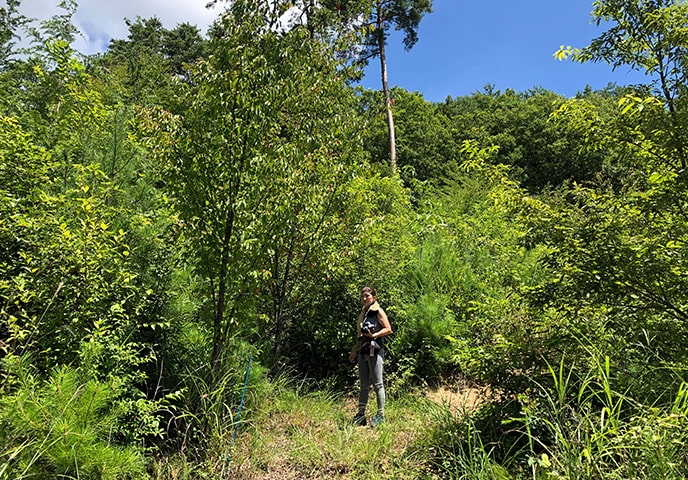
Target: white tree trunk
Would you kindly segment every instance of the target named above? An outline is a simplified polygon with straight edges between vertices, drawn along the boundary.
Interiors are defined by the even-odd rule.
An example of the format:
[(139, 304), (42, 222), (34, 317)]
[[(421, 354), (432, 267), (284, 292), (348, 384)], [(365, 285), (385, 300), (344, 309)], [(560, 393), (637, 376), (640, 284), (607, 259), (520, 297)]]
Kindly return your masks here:
[(377, 6), (377, 27), (380, 33), (378, 37), (378, 45), (380, 56), (382, 87), (385, 100), (389, 139), (390, 155), (390, 162), (392, 173), (396, 175), (397, 165), (395, 131), (392, 109), (392, 105), (389, 88), (386, 60), (385, 47), (385, 37), (383, 29), (383, 16), (380, 5)]

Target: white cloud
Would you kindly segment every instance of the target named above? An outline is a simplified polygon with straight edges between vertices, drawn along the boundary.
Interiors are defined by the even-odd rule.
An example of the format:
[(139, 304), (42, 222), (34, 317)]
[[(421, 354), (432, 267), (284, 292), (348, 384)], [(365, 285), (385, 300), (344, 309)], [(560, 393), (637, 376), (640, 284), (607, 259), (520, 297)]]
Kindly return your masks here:
[(289, 31), (298, 25), (304, 25), (306, 20), (303, 9), (300, 6), (296, 5), (288, 9), (278, 20), (278, 25), (277, 30), (283, 32), (287, 32)]
[[(197, 26), (204, 34), (209, 25), (223, 8), (221, 4), (214, 9), (206, 9), (207, 0), (77, 0), (78, 6), (73, 21), (84, 37), (75, 42), (74, 48), (82, 53), (89, 54), (104, 51), (108, 46), (110, 39), (122, 39), (127, 37), (128, 29), (125, 23), (125, 18), (133, 20), (137, 17), (148, 18), (155, 16), (159, 18), (165, 28), (171, 29), (181, 23), (189, 23)], [(62, 11), (56, 7), (60, 0), (24, 0), (21, 5), (21, 12), (28, 17), (45, 20)]]

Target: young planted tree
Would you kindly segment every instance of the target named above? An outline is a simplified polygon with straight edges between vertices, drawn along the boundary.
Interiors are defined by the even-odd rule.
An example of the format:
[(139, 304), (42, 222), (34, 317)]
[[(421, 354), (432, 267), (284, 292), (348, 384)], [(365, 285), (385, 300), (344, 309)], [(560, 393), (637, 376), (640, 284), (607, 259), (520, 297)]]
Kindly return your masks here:
[(215, 28), (212, 41), (213, 55), (192, 69), (192, 81), (183, 87), (188, 109), (177, 117), (164, 112), (151, 113), (149, 125), (156, 153), (163, 166), (161, 172), (174, 198), (200, 272), (206, 279), (212, 305), (212, 369), (216, 373), (226, 353), (229, 337), (241, 327), (250, 328), (256, 323), (255, 306), (264, 285), (269, 285), (275, 323), (275, 350), (279, 353), (279, 340), (283, 327), (285, 302), (291, 297), (298, 277), (328, 231), (325, 227), (327, 212), (345, 169), (338, 164), (349, 162), (347, 153), (352, 127), (344, 109), (348, 101), (340, 75), (327, 50), (300, 28), (285, 32), (269, 26), (276, 24), (272, 2), (237, 1), (232, 3)]

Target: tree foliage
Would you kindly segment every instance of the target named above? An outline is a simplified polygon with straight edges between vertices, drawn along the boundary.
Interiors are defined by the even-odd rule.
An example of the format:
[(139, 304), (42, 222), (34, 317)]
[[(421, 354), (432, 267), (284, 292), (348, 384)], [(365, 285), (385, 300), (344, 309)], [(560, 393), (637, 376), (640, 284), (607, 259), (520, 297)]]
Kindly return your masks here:
[(177, 201), (180, 215), (193, 242), (199, 270), (208, 281), (209, 294), (213, 301), (213, 365), (219, 361), (234, 325), (256, 324), (249, 307), (260, 297), (254, 292), (266, 287), (273, 306), (271, 328), (275, 328), (275, 349), (278, 354), (286, 304), (296, 289), (296, 283), (330, 234), (327, 228), (331, 209), (350, 164), (356, 158), (350, 154), (356, 142), (352, 124), (347, 118), (347, 106), (351, 101), (337, 70), (324, 48), (299, 29), (284, 33), (266, 28), (271, 15), (267, 4), (260, 10), (236, 1), (223, 19), (211, 46), (216, 53), (194, 69), (193, 83), (184, 87), (189, 109), (184, 115), (153, 114), (149, 125), (165, 166), (160, 170)]
[[(486, 90), (435, 104), (396, 87), (387, 94), (352, 87), (351, 53), (381, 55), (392, 28), (400, 30), (409, 49), (431, 1), (228, 1), (205, 39), (193, 25), (181, 24), (168, 31), (157, 18), (128, 20), (128, 38), (113, 40), (105, 53), (86, 58), (73, 50), (75, 2), (62, 2), (63, 13), (37, 24), (21, 17), (15, 0), (0, 10), (0, 284), (0, 476), (143, 477), (143, 454), (181, 454), (197, 473), (226, 471), (230, 432), (252, 427), (238, 419), (247, 358), (254, 360), (247, 401), (270, 394), (273, 381), (285, 372), (339, 389), (350, 387), (354, 376), (346, 357), (354, 340), (358, 293), (363, 285), (375, 286), (393, 327), (386, 367), (390, 396), (456, 378), (490, 386), (496, 396), (471, 418), (438, 421), (429, 473), (472, 472), (471, 456), (518, 475), (571, 475), (582, 468), (590, 476), (633, 476), (632, 462), (658, 458), (655, 471), (673, 475), (685, 461), (684, 427), (688, 272), (686, 199), (686, 2), (597, 0), (593, 5), (593, 20), (609, 29), (582, 50), (562, 48), (557, 56), (647, 71), (648, 86), (583, 90), (571, 100), (541, 89), (524, 92)], [(386, 159), (392, 99), (400, 175), (391, 175)], [(14, 42), (25, 28), (34, 42), (19, 56)]]
[(684, 291), (686, 225), (683, 199), (686, 189), (683, 166), (683, 125), (675, 122), (685, 114), (681, 101), (683, 86), (662, 79), (669, 70), (674, 80), (686, 75), (675, 54), (686, 47), (681, 37), (668, 33), (675, 27), (665, 19), (685, 18), (684, 2), (597, 2), (593, 14), (598, 18), (614, 21), (617, 25), (574, 57), (580, 60), (604, 59), (617, 66), (643, 67), (657, 76), (660, 88), (655, 96), (643, 90), (619, 98), (617, 117), (604, 119), (595, 105), (580, 99), (564, 104), (557, 115), (581, 132), (585, 131), (587, 148), (603, 148), (610, 140), (621, 145), (636, 171), (620, 192), (606, 188), (576, 188), (567, 193), (562, 202), (553, 204), (536, 218), (531, 217), (533, 240), (548, 245), (551, 250), (547, 263), (551, 278), (533, 293), (539, 305), (546, 304), (563, 313), (570, 336), (587, 338), (616, 349), (615, 360), (624, 366), (633, 394), (645, 400), (662, 397), (668, 390), (658, 391), (653, 384), (660, 377), (664, 387), (682, 381), (662, 366), (680, 364), (685, 361), (681, 344), (685, 335), (682, 325), (686, 307)]
[(688, 6), (684, 1), (669, 0), (637, 1), (601, 0), (594, 3), (593, 17), (599, 26), (602, 22), (611, 22), (611, 27), (584, 49), (561, 48), (557, 55), (561, 58), (570, 57), (578, 62), (603, 61), (615, 68), (626, 67), (649, 74), (658, 98), (669, 112), (658, 130), (670, 136), (670, 142), (664, 142), (666, 147), (673, 149), (672, 160), (685, 169), (687, 161), (685, 147), (687, 141), (685, 127), (685, 95), (688, 82), (686, 67), (686, 50), (688, 43), (685, 20), (688, 16)]

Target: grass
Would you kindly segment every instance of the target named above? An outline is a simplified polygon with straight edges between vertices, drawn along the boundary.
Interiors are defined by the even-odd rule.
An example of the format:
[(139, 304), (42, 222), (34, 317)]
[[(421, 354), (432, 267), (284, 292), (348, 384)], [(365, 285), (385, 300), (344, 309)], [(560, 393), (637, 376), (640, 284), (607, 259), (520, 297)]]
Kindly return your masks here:
[[(628, 397), (611, 389), (609, 362), (603, 361), (586, 376), (574, 382), (574, 375), (562, 365), (550, 368), (554, 387), (545, 388), (510, 414), (497, 415), (490, 404), (478, 411), (475, 397), (462, 394), (446, 397), (452, 391), (407, 393), (401, 396), (392, 395), (385, 412), (386, 422), (377, 428), (351, 426), (356, 407), (356, 398), (325, 390), (309, 390), (286, 380), (271, 381), (253, 390), (228, 464), (227, 455), (231, 447), (225, 442), (209, 453), (207, 465), (199, 465), (180, 456), (159, 462), (156, 480), (218, 479), (285, 480), (306, 478), (333, 479), (439, 479), (458, 480), (623, 479), (627, 478), (673, 480), (684, 479), (688, 466), (688, 386), (682, 384), (672, 405), (664, 408), (643, 406), (627, 409)], [(370, 405), (374, 414), (376, 401), (373, 395)]]
[[(542, 389), (542, 404), (536, 408), (524, 406), (526, 425), (538, 425), (539, 435), (534, 435), (528, 429), (532, 454), (529, 462), (532, 468), (532, 478), (603, 479), (624, 479), (628, 478), (673, 480), (685, 479), (688, 466), (688, 438), (686, 431), (688, 412), (688, 388), (683, 382), (676, 393), (673, 405), (668, 409), (638, 404), (625, 392), (614, 391), (609, 357), (593, 357), (593, 368), (574, 386), (572, 372), (564, 367), (563, 359), (558, 368), (549, 367), (554, 386), (554, 395)], [(551, 439), (546, 443), (538, 440), (537, 436)]]
[[(317, 478), (324, 479), (434, 479), (430, 463), (431, 451), (425, 447), (423, 441), (432, 425), (428, 423), (433, 403), (422, 393), (407, 394), (400, 398), (390, 395), (385, 412), (386, 422), (377, 428), (352, 426), (351, 421), (357, 408), (357, 400), (353, 397), (354, 391), (348, 396), (325, 389), (313, 390), (302, 384), (284, 378), (258, 382), (250, 387), (237, 436), (233, 446), (230, 441), (231, 435), (225, 435), (217, 441), (205, 442), (208, 446), (201, 459), (197, 452), (178, 453), (158, 458), (152, 468), (151, 480), (239, 479), (254, 480)], [(372, 392), (369, 407), (369, 419), (376, 411), (376, 398)], [(231, 416), (227, 416), (223, 431), (232, 431)]]
[[(128, 468), (126, 452), (94, 441), (86, 442), (88, 436), (70, 412), (74, 411), (93, 430), (99, 423), (85, 415), (81, 400), (90, 384), (69, 383), (69, 375), (57, 376), (60, 388), (50, 387), (51, 396), (39, 389), (39, 403), (22, 397), (5, 404), (4, 425), (44, 425), (45, 429), (21, 437), (33, 441), (6, 443), (1, 456), (12, 463), (0, 462), (0, 478), (57, 478), (116, 478), (149, 478), (153, 480), (197, 480), (208, 479), (285, 480), (306, 478), (333, 479), (515, 480), (526, 479), (684, 479), (688, 466), (688, 386), (682, 382), (671, 405), (623, 407), (632, 400), (611, 388), (610, 363), (604, 360), (579, 380), (562, 364), (550, 369), (554, 388), (544, 388), (511, 417), (498, 416), (496, 424), (505, 419), (523, 435), (506, 452), (500, 442), (510, 439), (494, 436), (480, 420), (495, 415), (491, 408), (476, 410), (476, 390), (462, 389), (461, 394), (446, 388), (436, 392), (417, 392), (391, 397), (386, 410), (386, 422), (377, 428), (352, 426), (351, 421), (356, 410), (356, 398), (327, 390), (311, 390), (284, 379), (260, 382), (251, 389), (235, 443), (231, 443), (234, 426), (231, 414), (216, 417), (222, 428), (212, 428), (207, 439), (193, 451), (183, 449), (172, 455), (154, 460), (148, 472)], [(30, 417), (9, 417), (9, 405), (23, 405), (22, 414), (48, 412), (32, 406), (52, 404), (56, 392), (66, 396), (54, 414), (37, 423)], [(59, 459), (67, 459), (79, 470), (59, 469)], [(370, 403), (372, 416), (376, 407), (374, 395)], [(0, 441), (12, 432), (0, 430)], [(79, 450), (70, 439), (79, 440)], [(57, 425), (66, 433), (58, 434)], [(29, 395), (33, 389), (22, 389)]]
[[(425, 429), (422, 412), (426, 402), (412, 396), (387, 403), (386, 423), (376, 428), (352, 426), (351, 421), (356, 410), (356, 400), (352, 397), (320, 392), (302, 394), (295, 390), (285, 391), (273, 395), (253, 412), (250, 424), (238, 437), (233, 462), (230, 466), (228, 478), (254, 479), (258, 480), (302, 478), (343, 479), (369, 478), (374, 479), (405, 479), (432, 478), (423, 459), (427, 456), (416, 450), (417, 440)], [(375, 411), (374, 396), (370, 404)]]

